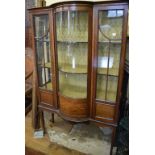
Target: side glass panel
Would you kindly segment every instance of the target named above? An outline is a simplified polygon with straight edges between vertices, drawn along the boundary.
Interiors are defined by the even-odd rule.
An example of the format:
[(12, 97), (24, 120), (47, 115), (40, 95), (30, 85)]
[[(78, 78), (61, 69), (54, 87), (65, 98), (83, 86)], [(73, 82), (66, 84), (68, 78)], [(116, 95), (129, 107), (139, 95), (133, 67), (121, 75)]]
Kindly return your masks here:
[(34, 21), (35, 37), (36, 56), (37, 60), (37, 69), (38, 73), (39, 87), (45, 89), (52, 90), (52, 82), (51, 76), (52, 78), (51, 69), (51, 56), (50, 45), (49, 28), (49, 22), (48, 15), (38, 15), (33, 17)]
[(57, 40), (56, 44), (57, 44), (58, 65), (59, 75), (59, 93), (60, 93), (65, 96), (73, 98), (87, 98), (87, 79), (88, 57), (88, 12), (84, 11), (62, 11), (64, 12), (60, 12), (56, 13), (56, 30)]
[(96, 99), (114, 102), (116, 101), (117, 93), (118, 78), (119, 74), (120, 56), (121, 52), (122, 34), (123, 18), (124, 14), (123, 10), (107, 10), (105, 11), (99, 11), (99, 15), (98, 38), (98, 50), (97, 79), (97, 86)]

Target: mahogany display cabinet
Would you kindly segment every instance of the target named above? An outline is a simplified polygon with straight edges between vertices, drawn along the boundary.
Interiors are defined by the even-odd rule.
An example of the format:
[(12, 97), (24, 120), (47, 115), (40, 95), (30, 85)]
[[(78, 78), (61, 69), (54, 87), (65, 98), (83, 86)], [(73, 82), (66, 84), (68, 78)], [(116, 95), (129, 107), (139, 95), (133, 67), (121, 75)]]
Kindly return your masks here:
[(47, 7), (29, 9), (32, 32), (32, 43), (35, 55), (37, 78), (36, 80), (37, 88), (38, 107), (40, 111), (46, 110), (52, 113), (56, 113), (64, 119), (73, 122), (85, 122), (92, 121), (101, 126), (107, 126), (112, 128), (112, 146), (113, 146), (119, 112), (119, 107), (122, 91), (123, 72), (125, 59), (126, 39), (127, 31), (128, 3), (95, 2), (80, 2), (67, 2), (57, 3)]

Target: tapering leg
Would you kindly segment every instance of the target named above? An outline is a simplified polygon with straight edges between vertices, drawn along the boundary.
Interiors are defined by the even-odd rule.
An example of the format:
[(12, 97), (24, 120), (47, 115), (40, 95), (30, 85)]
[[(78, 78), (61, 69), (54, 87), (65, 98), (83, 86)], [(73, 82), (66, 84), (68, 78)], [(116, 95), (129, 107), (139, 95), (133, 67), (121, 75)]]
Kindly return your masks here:
[(44, 115), (43, 111), (40, 111), (40, 113), (41, 125), (44, 133), (45, 135), (45, 126)]
[(50, 122), (54, 123), (54, 113), (51, 113), (51, 117)]
[(38, 111), (34, 119), (34, 125), (33, 125), (35, 130), (39, 129), (40, 127), (40, 113)]
[(117, 127), (113, 127), (112, 130), (111, 145), (110, 151), (110, 155), (112, 155), (113, 151), (113, 147), (115, 142), (116, 128)]
[(54, 124), (54, 113), (52, 113), (51, 116), (52, 116), (51, 119)]

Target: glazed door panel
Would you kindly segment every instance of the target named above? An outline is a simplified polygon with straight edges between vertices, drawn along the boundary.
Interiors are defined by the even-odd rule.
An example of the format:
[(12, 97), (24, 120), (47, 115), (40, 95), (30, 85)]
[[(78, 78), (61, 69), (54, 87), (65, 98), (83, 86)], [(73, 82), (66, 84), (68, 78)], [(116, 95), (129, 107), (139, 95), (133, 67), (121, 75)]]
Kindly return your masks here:
[(39, 88), (37, 92), (39, 97), (39, 104), (41, 104), (45, 106), (50, 106), (55, 108), (57, 107), (55, 85), (53, 84), (57, 83), (55, 81), (54, 64), (53, 47), (52, 40), (53, 42), (53, 37), (51, 34), (52, 28), (51, 15), (49, 12), (50, 11), (46, 11), (42, 13), (37, 12), (32, 14), (33, 28), (33, 36), (35, 53), (36, 57), (35, 56), (36, 64), (37, 78), (38, 84), (38, 88)]
[[(94, 56), (93, 56), (95, 64), (93, 70), (94, 68), (94, 86), (96, 91), (93, 92), (93, 100), (95, 117), (100, 114), (96, 112), (98, 107), (99, 107), (98, 103), (103, 104), (105, 104), (110, 107), (111, 105), (115, 105), (119, 102), (120, 98), (121, 76), (122, 78), (122, 69), (124, 65), (124, 58), (123, 56), (125, 51), (123, 50), (125, 41), (124, 37), (127, 33), (123, 30), (125, 29), (124, 22), (126, 18), (126, 7), (125, 5), (119, 6), (108, 6), (108, 5), (103, 7), (99, 6), (94, 8), (94, 42)], [(113, 110), (114, 115), (117, 110), (118, 104)], [(102, 118), (105, 114), (104, 115), (104, 110), (103, 108), (103, 113), (100, 117)]]
[(115, 9), (111, 10), (100, 10), (98, 13), (99, 20), (98, 25), (98, 33), (97, 62), (97, 84), (96, 99), (101, 100), (112, 102), (116, 103), (117, 92), (118, 80), (119, 72), (119, 68), (121, 52), (122, 35), (123, 15), (124, 15), (123, 10)]
[(51, 56), (50, 43), (49, 26), (49, 19), (48, 15), (44, 14), (45, 15), (37, 15), (33, 17), (34, 25), (35, 34), (34, 35), (36, 51), (36, 61), (38, 77), (38, 83), (40, 88), (43, 89), (49, 90), (53, 90), (52, 83), (52, 78), (51, 61), (52, 63)]

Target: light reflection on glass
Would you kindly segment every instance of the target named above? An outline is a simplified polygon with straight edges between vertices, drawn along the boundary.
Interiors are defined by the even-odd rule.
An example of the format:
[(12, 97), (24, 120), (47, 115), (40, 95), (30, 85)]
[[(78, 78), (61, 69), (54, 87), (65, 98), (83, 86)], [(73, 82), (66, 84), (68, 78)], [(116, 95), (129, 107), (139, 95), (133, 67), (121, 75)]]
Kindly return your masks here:
[(113, 67), (113, 63), (114, 59), (113, 57), (109, 57), (109, 67), (108, 64), (108, 57), (106, 56), (99, 56), (98, 59), (98, 67), (101, 68), (109, 68), (107, 67), (112, 68)]
[(72, 68), (75, 68), (75, 57), (73, 57), (72, 60)]

